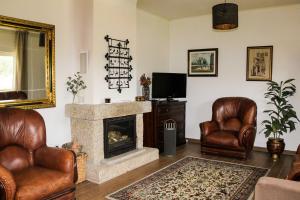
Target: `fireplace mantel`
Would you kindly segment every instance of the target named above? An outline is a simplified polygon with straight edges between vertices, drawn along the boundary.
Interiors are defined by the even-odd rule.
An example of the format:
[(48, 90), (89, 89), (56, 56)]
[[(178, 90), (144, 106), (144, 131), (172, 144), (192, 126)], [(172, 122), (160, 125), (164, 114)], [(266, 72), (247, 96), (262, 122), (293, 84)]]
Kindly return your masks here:
[(139, 102), (123, 102), (104, 104), (67, 104), (66, 107), (66, 116), (68, 117), (80, 119), (91, 120), (98, 120), (107, 118), (118, 117), (129, 115), (141, 114), (149, 112), (151, 112), (151, 102), (149, 101), (143, 101)]
[[(127, 172), (152, 161), (158, 159), (158, 149), (143, 147), (143, 113), (151, 112), (151, 101), (145, 101), (143, 102), (124, 102), (104, 104), (67, 104), (65, 107), (65, 113), (67, 117), (71, 118), (71, 127), (72, 139), (76, 138), (79, 143), (83, 146), (83, 151), (88, 154), (87, 171), (87, 179), (93, 182), (102, 183), (110, 179)], [(127, 116), (130, 115), (136, 115), (136, 149), (132, 151), (107, 159), (104, 158), (104, 148), (103, 119)], [(114, 164), (112, 165), (112, 160)]]

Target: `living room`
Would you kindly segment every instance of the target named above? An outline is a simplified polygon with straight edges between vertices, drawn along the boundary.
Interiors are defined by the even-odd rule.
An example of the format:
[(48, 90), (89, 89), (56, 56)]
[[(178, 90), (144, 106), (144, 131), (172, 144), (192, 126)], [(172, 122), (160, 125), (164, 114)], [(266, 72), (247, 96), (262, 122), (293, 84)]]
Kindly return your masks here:
[[(247, 81), (247, 47), (272, 46), (273, 51), (271, 80), (278, 82), (293, 78), (296, 87), (300, 86), (298, 64), (300, 60), (300, 39), (299, 16), (300, 2), (296, 0), (281, 1), (277, 0), (267, 1), (228, 1), (228, 3), (235, 3), (239, 5), (238, 18), (238, 28), (225, 31), (216, 30), (212, 28), (212, 7), (225, 1), (205, 1), (201, 2), (194, 0), (184, 1), (176, 0), (163, 2), (156, 0), (46, 0), (42, 1), (36, 0), (1, 0), (0, 14), (5, 16), (55, 25), (55, 76), (56, 106), (51, 108), (36, 109), (42, 116), (45, 122), (47, 141), (47, 145), (51, 147), (61, 146), (72, 140), (72, 126), (70, 118), (66, 113), (66, 105), (72, 103), (72, 94), (67, 91), (67, 78), (80, 70), (80, 52), (88, 52), (88, 63), (86, 71), (83, 75), (83, 79), (87, 86), (78, 96), (77, 102), (81, 104), (104, 104), (106, 98), (110, 98), (112, 104), (134, 102), (136, 96), (142, 96), (142, 87), (138, 81), (143, 73), (151, 77), (152, 72), (187, 73), (188, 67), (188, 50), (197, 49), (218, 49), (218, 71), (216, 76), (209, 76), (187, 77), (186, 98), (181, 100), (186, 100), (185, 137), (194, 142), (200, 142), (200, 135), (199, 123), (210, 120), (212, 116), (212, 106), (215, 100), (222, 97), (246, 97), (251, 99), (257, 104), (257, 128), (254, 149), (257, 153), (254, 160), (244, 161), (218, 156), (207, 158), (252, 165), (260, 161), (268, 168), (276, 166), (280, 168), (278, 174), (273, 174), (274, 178), (287, 176), (293, 158), (287, 154), (294, 154), (299, 144), (300, 138), (298, 132), (300, 123), (296, 123), (296, 130), (289, 134), (284, 135), (285, 147), (286, 151), (280, 159), (274, 163), (265, 151), (267, 139), (263, 133), (259, 133), (263, 128), (262, 121), (268, 117), (263, 111), (267, 109), (267, 101), (264, 97), (267, 87), (266, 81)], [(185, 156), (200, 156), (200, 145), (188, 143), (177, 150), (179, 156), (169, 158), (160, 154), (159, 160), (137, 169), (140, 174), (136, 176), (133, 171), (105, 183), (101, 186), (84, 183), (77, 185), (78, 199), (84, 199), (84, 195), (92, 199), (99, 199), (161, 169)], [(129, 88), (122, 89), (121, 93), (114, 89), (109, 89), (105, 77), (107, 73), (105, 66), (107, 62), (105, 55), (108, 49), (107, 41), (103, 38), (107, 35), (118, 40), (129, 40), (130, 53), (132, 57), (132, 79), (129, 84)], [(294, 106), (296, 112), (300, 110), (297, 101), (300, 97), (299, 91), (290, 99), (290, 103)]]

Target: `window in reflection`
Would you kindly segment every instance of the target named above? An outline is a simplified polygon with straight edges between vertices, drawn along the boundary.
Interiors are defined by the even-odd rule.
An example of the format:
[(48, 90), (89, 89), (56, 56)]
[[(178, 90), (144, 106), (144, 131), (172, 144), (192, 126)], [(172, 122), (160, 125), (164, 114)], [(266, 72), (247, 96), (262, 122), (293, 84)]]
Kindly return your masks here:
[(15, 89), (15, 55), (13, 55), (13, 53), (0, 52), (0, 91), (16, 90)]

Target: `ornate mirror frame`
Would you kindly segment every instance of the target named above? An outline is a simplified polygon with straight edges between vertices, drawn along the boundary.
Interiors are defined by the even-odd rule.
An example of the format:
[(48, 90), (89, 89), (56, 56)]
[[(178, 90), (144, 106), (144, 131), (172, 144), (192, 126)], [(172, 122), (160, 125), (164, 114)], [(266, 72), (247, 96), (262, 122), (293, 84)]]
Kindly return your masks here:
[(46, 93), (45, 98), (39, 99), (22, 99), (4, 100), (0, 100), (0, 107), (16, 107), (26, 109), (33, 109), (55, 107), (56, 105), (55, 78), (55, 26), (53, 25), (31, 21), (9, 17), (0, 15), (0, 27), (5, 27), (10, 28), (21, 31), (35, 31), (44, 34), (45, 38), (45, 55), (44, 59), (45, 75), (45, 89)]

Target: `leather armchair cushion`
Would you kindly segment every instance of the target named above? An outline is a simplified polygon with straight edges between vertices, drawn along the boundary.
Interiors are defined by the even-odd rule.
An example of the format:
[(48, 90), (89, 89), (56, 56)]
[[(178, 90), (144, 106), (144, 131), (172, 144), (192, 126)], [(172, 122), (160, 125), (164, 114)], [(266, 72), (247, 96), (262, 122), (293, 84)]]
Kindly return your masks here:
[(0, 151), (0, 164), (10, 171), (18, 171), (26, 168), (30, 166), (30, 154), (23, 148), (19, 146), (9, 146), (4, 149), (5, 150)]
[(239, 134), (238, 132), (230, 131), (215, 131), (206, 136), (206, 143), (214, 145), (222, 146), (224, 147), (236, 149), (241, 149), (237, 135)]
[(52, 194), (63, 190), (69, 187), (70, 188), (74, 186), (73, 179), (72, 175), (54, 170), (52, 170), (40, 167), (30, 167), (14, 174), (18, 189), (15, 196), (15, 199), (30, 200), (39, 200), (51, 195)]
[(223, 123), (222, 124), (222, 130), (229, 131), (236, 131), (236, 132), (240, 131), (242, 125), (241, 121), (237, 118), (231, 118), (227, 120)]

